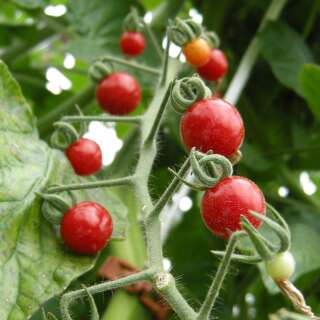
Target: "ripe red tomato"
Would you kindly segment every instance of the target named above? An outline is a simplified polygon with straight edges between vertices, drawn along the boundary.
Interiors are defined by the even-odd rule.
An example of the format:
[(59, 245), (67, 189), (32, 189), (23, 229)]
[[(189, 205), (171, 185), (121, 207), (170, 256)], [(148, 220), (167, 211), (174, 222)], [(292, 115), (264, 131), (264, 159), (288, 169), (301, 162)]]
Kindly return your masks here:
[(230, 157), (236, 152), (241, 145), (244, 137), (244, 126), (241, 116), (234, 106), (223, 100), (212, 97), (214, 98), (201, 100), (193, 104), (182, 116), (180, 124), (180, 131), (184, 145), (189, 149), (193, 147), (203, 152), (211, 150), (215, 153)]
[(198, 68), (197, 71), (200, 76), (204, 79), (210, 81), (212, 81), (217, 80), (221, 78), (227, 73), (228, 69), (228, 62), (226, 57), (223, 52), (219, 49), (214, 48), (211, 52), (209, 61), (204, 65)]
[(135, 110), (141, 99), (141, 90), (138, 82), (130, 75), (126, 73), (122, 72), (113, 73), (108, 76), (99, 83), (96, 89), (96, 97), (99, 104), (105, 111), (111, 114), (118, 115), (124, 115), (129, 113)]
[(238, 176), (234, 176), (223, 179), (214, 186), (206, 191), (202, 199), (201, 208), (201, 213), (204, 221), (209, 230), (216, 235), (228, 240), (230, 233), (241, 229), (240, 222), (240, 216), (242, 215), (246, 216), (253, 226), (257, 228), (261, 225), (261, 221), (250, 215), (249, 210), (265, 214), (266, 206), (264, 196), (262, 192), (255, 183), (246, 178)]
[(211, 49), (207, 41), (201, 38), (196, 38), (186, 44), (183, 48), (183, 52), (185, 56), (187, 61), (192, 65), (197, 67), (201, 66), (205, 64), (209, 61)]
[(82, 254), (95, 254), (99, 251), (106, 245), (110, 238), (113, 230), (112, 218), (107, 210), (97, 203), (93, 202), (81, 202), (76, 205), (67, 212), (62, 219), (60, 231), (63, 240), (67, 246), (75, 252)]
[(91, 140), (85, 138), (81, 138), (70, 144), (66, 151), (65, 150), (66, 155), (70, 162), (75, 172), (79, 175), (85, 176), (93, 174), (97, 172), (101, 169), (102, 165), (102, 153), (100, 148), (98, 144)]
[(129, 56), (135, 56), (139, 55), (144, 51), (145, 45), (145, 40), (143, 35), (139, 32), (124, 32), (121, 37), (120, 42), (120, 46), (123, 53)]

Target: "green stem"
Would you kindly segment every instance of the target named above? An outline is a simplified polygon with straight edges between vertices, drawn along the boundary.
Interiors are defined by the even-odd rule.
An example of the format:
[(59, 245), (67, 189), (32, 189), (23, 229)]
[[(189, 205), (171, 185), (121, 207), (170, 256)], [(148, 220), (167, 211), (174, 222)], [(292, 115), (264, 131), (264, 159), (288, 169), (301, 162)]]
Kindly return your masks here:
[(158, 132), (159, 128), (160, 127), (162, 118), (169, 100), (172, 87), (172, 83), (168, 85), (168, 86), (165, 93), (155, 117), (154, 121), (146, 139), (145, 143), (151, 143), (155, 140), (154, 139)]
[(79, 92), (62, 103), (54, 108), (44, 116), (40, 118), (38, 124), (38, 128), (41, 134), (44, 134), (49, 131), (52, 127), (52, 123), (58, 119), (61, 115), (61, 114), (69, 112), (73, 109), (76, 104), (82, 106), (86, 104), (91, 101), (94, 94), (94, 84), (90, 84)]
[(116, 280), (104, 282), (87, 288), (74, 291), (66, 293), (61, 299), (61, 313), (65, 316), (65, 320), (73, 320), (70, 315), (69, 308), (70, 303), (74, 301), (87, 295), (87, 291), (92, 295), (110, 290), (116, 289), (134, 283), (138, 281), (151, 279), (155, 273), (153, 270), (150, 269), (125, 277)]
[(73, 122), (88, 122), (92, 121), (109, 122), (113, 122), (134, 123), (140, 123), (143, 117), (139, 116), (65, 116), (60, 120), (64, 121)]
[(47, 193), (55, 193), (65, 191), (75, 190), (88, 189), (104, 187), (114, 187), (119, 186), (128, 185), (132, 183), (133, 179), (130, 175), (128, 177), (112, 179), (91, 182), (81, 183), (72, 184), (59, 186), (49, 187), (47, 191)]
[[(158, 216), (161, 211), (174, 193), (177, 188), (181, 185), (181, 181), (178, 177), (174, 177), (167, 188), (154, 206), (153, 210), (150, 212), (149, 217)], [(188, 171), (189, 167), (189, 157), (188, 157), (181, 167), (178, 173), (177, 174), (182, 178), (184, 178)]]
[(168, 67), (169, 61), (169, 50), (171, 42), (170, 39), (168, 29), (167, 30), (166, 34), (167, 38), (167, 42), (165, 50), (165, 56), (164, 60), (162, 73), (160, 83), (163, 85), (167, 80)]
[(178, 290), (176, 286), (174, 277), (168, 273), (160, 273), (154, 281), (155, 282), (155, 286), (158, 292), (163, 296), (173, 309), (176, 313), (180, 319), (187, 320), (195, 320), (198, 314), (194, 310), (187, 302)]
[(139, 63), (118, 58), (111, 56), (106, 55), (101, 58), (104, 61), (113, 62), (122, 65), (130, 67), (135, 69), (141, 71), (149, 73), (153, 75), (160, 75), (160, 71), (157, 69), (147, 66), (143, 65)]
[[(242, 58), (238, 68), (229, 86), (224, 98), (231, 103), (234, 104), (238, 101), (239, 97), (248, 81), (250, 75), (254, 65), (258, 57), (260, 49), (260, 44), (257, 34), (252, 40)], [(287, 1), (288, 0), (273, 0), (270, 5), (265, 14), (259, 26), (257, 33), (263, 28), (268, 21), (272, 20), (276, 20), (279, 16)]]
[(214, 279), (209, 289), (206, 297), (201, 307), (198, 315), (197, 320), (208, 320), (215, 303), (220, 291), (223, 282), (228, 271), (232, 256), (233, 253), (236, 247), (236, 244), (240, 233), (233, 233), (230, 238), (227, 246), (225, 254), (220, 264)]
[(163, 59), (163, 53), (161, 48), (150, 25), (148, 24), (142, 19), (142, 24), (144, 25), (144, 29), (146, 32), (151, 41), (153, 47), (157, 55), (161, 62)]

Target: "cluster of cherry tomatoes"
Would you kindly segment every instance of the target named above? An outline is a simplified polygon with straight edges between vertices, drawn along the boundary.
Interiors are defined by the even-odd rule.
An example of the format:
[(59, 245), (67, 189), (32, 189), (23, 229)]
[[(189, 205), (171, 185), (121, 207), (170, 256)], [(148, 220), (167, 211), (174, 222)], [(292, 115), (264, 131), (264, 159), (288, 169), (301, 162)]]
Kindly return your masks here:
[[(244, 138), (244, 127), (242, 119), (236, 108), (225, 100), (215, 97), (194, 102), (181, 117), (180, 129), (182, 141), (187, 149), (195, 148), (205, 153), (209, 151), (232, 158), (240, 148)], [(243, 177), (233, 176), (224, 179), (205, 192), (202, 200), (201, 211), (205, 224), (214, 234), (227, 239), (232, 232), (240, 229), (240, 216), (243, 215), (247, 217), (254, 227), (258, 227), (262, 221), (250, 216), (250, 210), (265, 214), (265, 202), (263, 194), (253, 182)], [(112, 220), (107, 210), (92, 202), (84, 202), (75, 206), (64, 216), (61, 226), (61, 235), (66, 244), (75, 251), (81, 253), (96, 253), (106, 244), (112, 234)], [(101, 80), (96, 89), (96, 98), (98, 103), (104, 111), (114, 115), (124, 115), (134, 111), (141, 99), (141, 90), (137, 81), (129, 74), (122, 72), (114, 72)], [(222, 51), (216, 48), (211, 49), (205, 39), (197, 38), (184, 45), (183, 50), (188, 62), (197, 68), (199, 75), (209, 81), (220, 79), (227, 73), (228, 63)], [(102, 165), (102, 154), (99, 146), (92, 140), (81, 138), (70, 145), (66, 151), (67, 156), (76, 173), (80, 175), (89, 175), (98, 172)], [(120, 40), (120, 48), (126, 56), (135, 56), (140, 54), (144, 51), (145, 45), (144, 35), (139, 32), (124, 32)]]
[[(180, 123), (180, 130), (182, 142), (187, 150), (194, 148), (204, 153), (211, 151), (224, 156), (232, 160), (238, 152), (244, 139), (244, 124), (241, 116), (233, 105), (215, 95), (209, 98), (194, 102), (182, 115)], [(212, 233), (227, 240), (233, 232), (241, 229), (240, 216), (245, 216), (256, 229), (260, 227), (261, 221), (251, 215), (249, 211), (254, 211), (264, 215), (266, 210), (264, 195), (256, 184), (249, 179), (239, 176), (231, 176), (221, 180), (204, 193), (201, 204), (201, 213), (205, 224)], [(81, 254), (94, 254), (100, 251), (108, 242), (112, 234), (112, 218), (109, 212), (100, 205), (94, 202), (80, 202), (65, 214), (61, 223), (61, 235), (66, 245), (74, 251)], [(125, 115), (135, 110), (141, 99), (141, 90), (138, 82), (130, 74), (123, 72), (114, 72), (100, 81), (96, 89), (96, 98), (98, 103), (105, 112), (114, 115)], [(188, 63), (194, 66), (201, 77), (208, 81), (216, 81), (223, 78), (228, 70), (228, 62), (223, 52), (216, 48), (211, 49), (206, 40), (198, 37), (183, 45), (183, 51)], [(65, 153), (77, 175), (85, 176), (97, 173), (102, 168), (102, 153), (98, 144), (92, 140), (81, 138), (69, 145)], [(276, 280), (287, 279), (293, 274), (295, 261), (289, 252), (279, 254), (266, 264), (269, 275)], [(135, 31), (127, 31), (122, 34), (120, 41), (120, 48), (125, 55), (130, 57), (140, 55), (144, 51), (145, 41), (143, 34)]]

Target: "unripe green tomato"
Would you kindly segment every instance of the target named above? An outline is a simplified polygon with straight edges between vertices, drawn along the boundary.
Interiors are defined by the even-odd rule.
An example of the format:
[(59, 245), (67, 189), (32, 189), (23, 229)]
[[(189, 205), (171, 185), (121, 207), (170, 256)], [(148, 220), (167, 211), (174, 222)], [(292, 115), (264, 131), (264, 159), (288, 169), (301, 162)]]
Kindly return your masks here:
[(270, 277), (277, 281), (284, 280), (285, 280), (291, 277), (295, 270), (295, 261), (293, 256), (289, 251), (285, 251), (276, 255), (274, 258), (266, 263), (266, 268), (268, 273)]

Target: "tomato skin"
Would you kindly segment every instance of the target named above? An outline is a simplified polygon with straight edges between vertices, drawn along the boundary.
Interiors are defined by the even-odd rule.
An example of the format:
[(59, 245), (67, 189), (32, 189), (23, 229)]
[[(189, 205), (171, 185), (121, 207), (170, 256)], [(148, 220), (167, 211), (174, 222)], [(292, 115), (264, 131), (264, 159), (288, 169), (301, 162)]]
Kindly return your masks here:
[(112, 235), (113, 225), (111, 216), (107, 210), (97, 203), (93, 202), (80, 202), (69, 210), (63, 217), (60, 230), (63, 241), (72, 251), (81, 254), (93, 255), (100, 251), (107, 243)]
[(200, 67), (208, 62), (210, 57), (211, 49), (208, 43), (204, 39), (200, 38), (196, 38), (185, 44), (183, 48), (183, 52), (185, 56), (188, 63), (196, 67)]
[(244, 138), (244, 126), (241, 116), (235, 107), (222, 99), (211, 97), (213, 98), (201, 100), (196, 102), (183, 114), (180, 124), (180, 131), (183, 142), (186, 148), (190, 150), (193, 147), (205, 153), (211, 150), (215, 153), (230, 157), (238, 150), (242, 143)]
[(286, 280), (290, 278), (293, 274), (295, 270), (295, 262), (294, 258), (290, 252), (289, 251), (285, 251), (285, 252), (278, 253), (274, 258), (267, 262), (266, 263), (266, 268), (269, 275), (272, 278), (276, 281)]
[(132, 32), (128, 31), (123, 33), (120, 39), (120, 46), (123, 53), (129, 56), (135, 56), (140, 55), (144, 51), (145, 45), (145, 40), (143, 34), (139, 32)]
[(206, 191), (202, 199), (201, 206), (201, 212), (204, 222), (210, 231), (214, 234), (225, 239), (229, 238), (231, 233), (238, 230), (241, 230), (240, 217), (242, 215), (246, 216), (253, 226), (258, 229), (261, 224), (261, 221), (249, 214), (249, 210), (265, 214), (266, 206), (264, 196), (259, 187), (250, 180), (246, 178), (238, 176), (233, 176), (222, 179), (214, 186)]
[(129, 74), (122, 72), (116, 72), (118, 73), (113, 73), (102, 80), (98, 85), (96, 89), (96, 98), (98, 103), (104, 111), (114, 115), (124, 115), (129, 113), (135, 110), (141, 99), (141, 90), (138, 82)]
[(223, 52), (220, 49), (214, 48), (211, 52), (209, 60), (206, 64), (202, 66), (197, 69), (198, 74), (204, 79), (210, 81), (215, 81), (221, 78), (227, 73), (228, 69), (228, 62), (226, 57)]
[(89, 139), (84, 138), (80, 138), (68, 146), (65, 152), (67, 157), (69, 160), (76, 174), (83, 176), (91, 175), (97, 172), (101, 169), (102, 165), (102, 153), (99, 145), (95, 142)]

